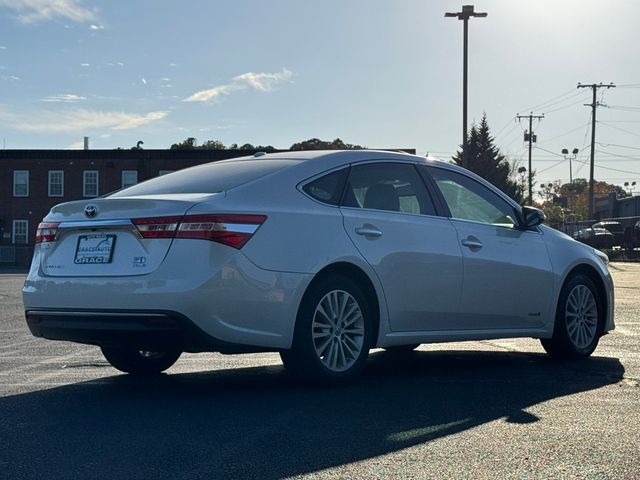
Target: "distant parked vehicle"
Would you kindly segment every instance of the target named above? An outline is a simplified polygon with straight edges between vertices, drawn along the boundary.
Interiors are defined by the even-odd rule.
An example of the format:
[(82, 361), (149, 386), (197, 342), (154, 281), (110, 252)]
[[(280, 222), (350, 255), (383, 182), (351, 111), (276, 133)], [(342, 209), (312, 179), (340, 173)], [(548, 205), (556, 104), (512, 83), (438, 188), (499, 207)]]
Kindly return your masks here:
[(605, 229), (610, 232), (613, 236), (613, 242), (612, 246), (623, 246), (625, 243), (625, 226), (621, 222), (610, 220), (605, 221), (601, 221), (594, 224), (591, 228), (598, 229)]
[(594, 226), (579, 230), (573, 234), (573, 238), (592, 247), (600, 249), (607, 249), (612, 248), (615, 244), (615, 238), (613, 233), (604, 228), (598, 228)]

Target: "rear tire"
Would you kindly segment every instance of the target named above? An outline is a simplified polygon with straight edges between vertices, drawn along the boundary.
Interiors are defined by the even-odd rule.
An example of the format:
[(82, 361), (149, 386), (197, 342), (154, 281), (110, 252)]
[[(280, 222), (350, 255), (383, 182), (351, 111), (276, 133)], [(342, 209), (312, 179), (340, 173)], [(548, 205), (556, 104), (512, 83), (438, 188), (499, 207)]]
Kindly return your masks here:
[(373, 327), (377, 317), (371, 306), (371, 302), (361, 288), (350, 278), (340, 275), (329, 276), (316, 281), (305, 294), (301, 303), (297, 318), (292, 349), (279, 353), (287, 370), (304, 380), (309, 380), (332, 384), (343, 383), (354, 379), (363, 369), (373, 341)]
[(182, 352), (178, 350), (155, 352), (145, 351), (132, 348), (117, 348), (101, 347), (102, 352), (107, 361), (114, 367), (123, 372), (138, 375), (149, 375), (158, 374), (172, 366), (178, 359)]
[(562, 288), (557, 307), (553, 336), (549, 339), (541, 339), (542, 345), (546, 352), (553, 357), (561, 359), (569, 359), (582, 358), (591, 355), (597, 346), (604, 327), (604, 309), (596, 286), (590, 278), (582, 274), (577, 274), (569, 279)]

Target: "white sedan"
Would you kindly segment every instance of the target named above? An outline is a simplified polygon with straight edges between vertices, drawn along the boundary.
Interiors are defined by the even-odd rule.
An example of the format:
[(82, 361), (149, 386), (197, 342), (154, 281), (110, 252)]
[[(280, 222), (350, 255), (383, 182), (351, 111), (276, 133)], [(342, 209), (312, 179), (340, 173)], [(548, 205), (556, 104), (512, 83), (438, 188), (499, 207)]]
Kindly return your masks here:
[(307, 378), (337, 383), (354, 377), (364, 366), (369, 350), (375, 347), (408, 351), (423, 343), (518, 337), (538, 337), (547, 352), (558, 357), (590, 356), (602, 335), (613, 329), (614, 290), (605, 255), (543, 224), (543, 212), (519, 205), (483, 179), (455, 165), (404, 154), (370, 150), (278, 153), (214, 162), (159, 177), (97, 199), (63, 203), (53, 208), (38, 228), (34, 258), (23, 292), (27, 323), (34, 336), (98, 345), (113, 367), (135, 374), (157, 373), (170, 367), (183, 352), (216, 351), (226, 353), (277, 351), (288, 369)]

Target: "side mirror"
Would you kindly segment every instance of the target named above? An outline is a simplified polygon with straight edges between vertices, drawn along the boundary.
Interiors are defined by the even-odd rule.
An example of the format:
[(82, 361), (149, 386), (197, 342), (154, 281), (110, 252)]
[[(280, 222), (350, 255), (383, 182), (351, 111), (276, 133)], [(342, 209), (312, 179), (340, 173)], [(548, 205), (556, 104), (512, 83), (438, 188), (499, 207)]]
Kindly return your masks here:
[(522, 217), (523, 221), (522, 228), (532, 228), (537, 226), (541, 224), (546, 220), (546, 216), (542, 210), (532, 207), (526, 206), (522, 208)]

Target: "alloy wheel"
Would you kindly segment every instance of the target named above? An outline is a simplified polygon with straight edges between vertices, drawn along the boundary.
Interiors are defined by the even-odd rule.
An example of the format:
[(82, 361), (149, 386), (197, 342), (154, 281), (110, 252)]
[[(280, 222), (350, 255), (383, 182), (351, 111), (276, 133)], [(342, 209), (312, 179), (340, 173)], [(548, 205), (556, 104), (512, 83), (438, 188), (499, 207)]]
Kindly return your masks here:
[(334, 290), (327, 293), (318, 303), (313, 316), (312, 327), (313, 342), (316, 354), (325, 367), (334, 372), (343, 372), (352, 367), (360, 357), (364, 344), (365, 327), (363, 314), (360, 306), (351, 294), (343, 290)]
[(585, 349), (592, 343), (597, 334), (598, 318), (598, 310), (596, 301), (593, 292), (585, 285), (581, 284), (575, 286), (570, 292), (567, 298), (565, 313), (567, 332), (571, 340), (576, 347), (580, 349)]

